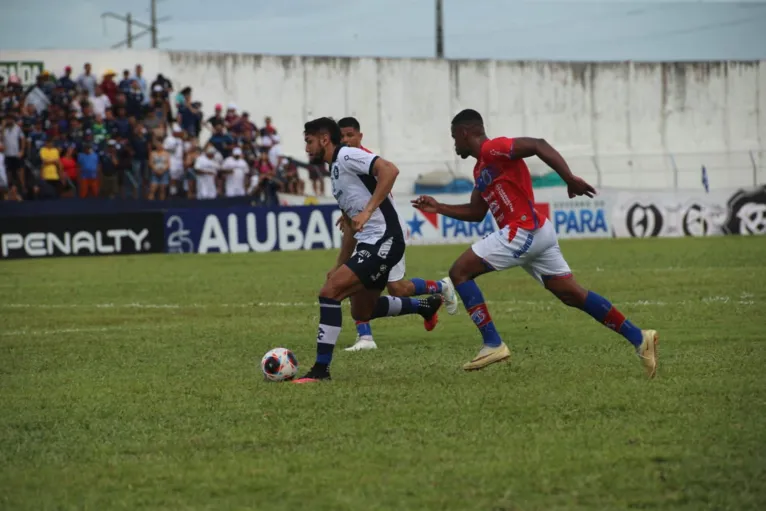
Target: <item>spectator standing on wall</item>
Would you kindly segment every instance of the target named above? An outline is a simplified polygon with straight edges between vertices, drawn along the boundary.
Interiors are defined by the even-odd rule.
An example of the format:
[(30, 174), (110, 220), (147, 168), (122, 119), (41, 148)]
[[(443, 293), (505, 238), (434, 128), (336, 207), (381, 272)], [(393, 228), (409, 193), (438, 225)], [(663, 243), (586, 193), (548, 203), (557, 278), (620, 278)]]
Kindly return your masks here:
[(23, 131), (17, 123), (15, 115), (7, 115), (3, 126), (1, 142), (4, 148), (5, 162), (6, 170), (8, 175), (9, 183), (16, 184), (22, 192), (25, 188), (25, 175), (23, 163), (23, 156), (26, 148)]
[(211, 131), (215, 131), (215, 126), (219, 124), (225, 125), (225, 119), (222, 114), (222, 104), (215, 104), (215, 112), (213, 116), (209, 117), (206, 121), (207, 128)]
[(197, 199), (215, 199), (217, 195), (216, 177), (219, 169), (219, 164), (216, 160), (216, 151), (215, 147), (209, 144), (206, 148), (204, 153), (196, 158), (194, 166), (196, 177)]
[(47, 135), (45, 144), (40, 151), (40, 159), (42, 164), (41, 171), (41, 179), (55, 190), (57, 195), (63, 190), (63, 174), (59, 149), (54, 146), (55, 133), (51, 131)]
[(237, 105), (234, 103), (229, 103), (227, 107), (227, 111), (224, 120), (227, 130), (231, 131), (232, 127), (239, 121), (239, 116), (237, 113)]
[(212, 144), (224, 159), (231, 155), (231, 152), (234, 146), (234, 140), (232, 136), (224, 131), (224, 125), (222, 124), (215, 125), (213, 133), (208, 141), (208, 144)]
[(75, 81), (71, 77), (72, 70), (71, 66), (66, 66), (64, 70), (64, 74), (60, 79), (59, 77), (58, 83), (62, 88), (68, 92), (74, 91), (77, 85)]
[(165, 200), (168, 185), (170, 180), (169, 172), (170, 166), (170, 155), (165, 149), (163, 144), (158, 142), (154, 146), (154, 151), (150, 152), (149, 165), (152, 173), (148, 199), (153, 201), (158, 191), (159, 193), (159, 200)]
[(144, 124), (151, 134), (153, 142), (161, 141), (164, 140), (166, 131), (165, 126), (165, 119), (164, 108), (161, 102), (153, 101), (154, 108), (147, 116), (144, 121)]
[(143, 67), (139, 64), (135, 66), (135, 72), (133, 78), (138, 84), (144, 99), (143, 100), (144, 105), (148, 105), (150, 99), (149, 88), (147, 80), (143, 76)]
[(269, 161), (274, 169), (277, 171), (279, 171), (285, 161), (285, 158), (282, 152), (280, 144), (280, 138), (276, 133), (266, 137), (271, 140), (271, 144), (268, 150), (268, 155)]
[(271, 117), (267, 116), (264, 120), (264, 126), (261, 130), (260, 134), (263, 138), (263, 136), (268, 136), (275, 135), (277, 132), (275, 127), (273, 126)]
[(138, 119), (143, 117), (145, 100), (144, 95), (140, 88), (138, 80), (132, 79), (130, 83), (130, 87), (126, 95), (127, 103), (127, 111), (129, 116)]
[(69, 143), (61, 157), (61, 165), (63, 173), (63, 180), (65, 183), (65, 189), (62, 195), (66, 197), (72, 197), (77, 192), (78, 170), (77, 164), (75, 157), (76, 148), (74, 144)]
[(83, 147), (83, 151), (78, 154), (77, 159), (79, 170), (79, 197), (84, 198), (89, 197), (94, 198), (99, 196), (99, 184), (100, 162), (99, 155), (93, 149), (92, 144), (86, 142)]
[(184, 185), (186, 186), (187, 198), (192, 199), (196, 197), (196, 182), (195, 163), (200, 154), (200, 148), (197, 146), (196, 141), (189, 139), (184, 144)]
[(130, 91), (132, 83), (132, 79), (130, 77), (130, 72), (127, 68), (123, 72), (123, 76), (121, 80), (118, 85), (118, 89), (127, 95)]
[(226, 197), (236, 197), (245, 195), (246, 181), (250, 174), (250, 169), (247, 163), (243, 158), (243, 152), (241, 148), (237, 147), (232, 150), (232, 155), (224, 160), (221, 170), (225, 180), (225, 193)]
[(101, 156), (101, 177), (101, 196), (108, 198), (115, 198), (119, 190), (119, 176), (120, 164), (116, 141), (110, 139), (107, 143), (106, 149)]
[(97, 79), (92, 73), (92, 68), (90, 63), (86, 63), (84, 66), (84, 72), (78, 77), (77, 81), (77, 85), (83, 90), (87, 91), (89, 96), (94, 96), (97, 83)]

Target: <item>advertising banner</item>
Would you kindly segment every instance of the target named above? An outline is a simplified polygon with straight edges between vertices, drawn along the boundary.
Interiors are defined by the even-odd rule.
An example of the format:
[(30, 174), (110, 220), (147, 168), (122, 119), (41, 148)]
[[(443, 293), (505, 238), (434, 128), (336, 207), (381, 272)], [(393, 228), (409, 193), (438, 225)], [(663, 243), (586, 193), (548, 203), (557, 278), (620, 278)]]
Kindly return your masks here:
[(172, 253), (210, 253), (265, 252), (280, 250), (304, 250), (337, 248), (341, 246), (342, 233), (334, 224), (342, 214), (337, 206), (324, 205), (320, 206), (303, 206), (272, 208), (254, 207), (239, 207), (223, 209), (171, 209), (166, 212), (164, 226), (166, 251)]
[(60, 256), (115, 255), (164, 252), (163, 216), (160, 212), (114, 215), (87, 215), (16, 217), (4, 219), (0, 224), (0, 256), (4, 259), (13, 259)]

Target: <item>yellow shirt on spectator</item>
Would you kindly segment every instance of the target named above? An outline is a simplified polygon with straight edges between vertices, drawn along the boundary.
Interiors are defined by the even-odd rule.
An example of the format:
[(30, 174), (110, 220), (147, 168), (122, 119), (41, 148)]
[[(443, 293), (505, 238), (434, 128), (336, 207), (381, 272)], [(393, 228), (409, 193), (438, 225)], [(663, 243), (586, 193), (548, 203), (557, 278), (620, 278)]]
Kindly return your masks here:
[(42, 162), (41, 177), (45, 180), (59, 180), (59, 175), (57, 163), (60, 161), (60, 154), (58, 149), (54, 147), (50, 148), (44, 147), (40, 149), (40, 157)]

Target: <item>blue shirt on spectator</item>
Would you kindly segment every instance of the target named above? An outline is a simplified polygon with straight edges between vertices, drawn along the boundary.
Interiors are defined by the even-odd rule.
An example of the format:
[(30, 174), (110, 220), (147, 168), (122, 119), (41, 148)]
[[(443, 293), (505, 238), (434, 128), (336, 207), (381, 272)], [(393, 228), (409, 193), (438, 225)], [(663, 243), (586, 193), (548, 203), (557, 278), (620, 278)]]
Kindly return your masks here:
[(221, 154), (225, 158), (230, 155), (230, 151), (227, 146), (234, 143), (234, 139), (229, 134), (224, 133), (220, 134), (214, 134), (210, 137), (209, 141)]
[(85, 179), (97, 179), (98, 173), (99, 155), (92, 151), (90, 153), (82, 152), (78, 154), (77, 161), (80, 168), (80, 176)]
[(148, 161), (149, 153), (149, 139), (150, 135), (147, 133), (144, 137), (140, 136), (134, 133), (130, 141), (134, 152), (134, 159), (141, 161)]
[(128, 118), (124, 117), (119, 117), (114, 120), (115, 126), (114, 131), (120, 138), (129, 136), (131, 130)]

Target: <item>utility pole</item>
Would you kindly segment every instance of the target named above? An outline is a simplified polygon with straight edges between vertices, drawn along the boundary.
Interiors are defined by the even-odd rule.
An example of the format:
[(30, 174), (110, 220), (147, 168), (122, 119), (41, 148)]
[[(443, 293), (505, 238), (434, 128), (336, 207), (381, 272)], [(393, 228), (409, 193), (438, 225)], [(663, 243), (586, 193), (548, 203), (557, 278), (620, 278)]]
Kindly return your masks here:
[[(101, 14), (102, 19), (107, 18), (112, 18), (126, 23), (127, 27), (127, 38), (124, 40), (112, 46), (112, 48), (118, 48), (125, 46), (132, 48), (133, 42), (138, 39), (147, 35), (151, 35), (151, 47), (156, 50), (159, 42), (170, 40), (170, 38), (158, 38), (158, 23), (170, 20), (170, 16), (157, 17), (157, 6), (158, 0), (150, 0), (150, 23), (148, 24), (137, 21), (133, 18), (131, 12), (125, 16), (111, 12), (105, 12)], [(134, 35), (133, 32), (133, 24), (145, 30)]]
[(127, 35), (126, 42), (127, 48), (132, 48), (132, 39), (133, 41), (132, 32), (132, 17), (131, 13), (127, 13), (126, 16)]
[(436, 0), (436, 58), (444, 58), (443, 24), (443, 9), (442, 0)]

